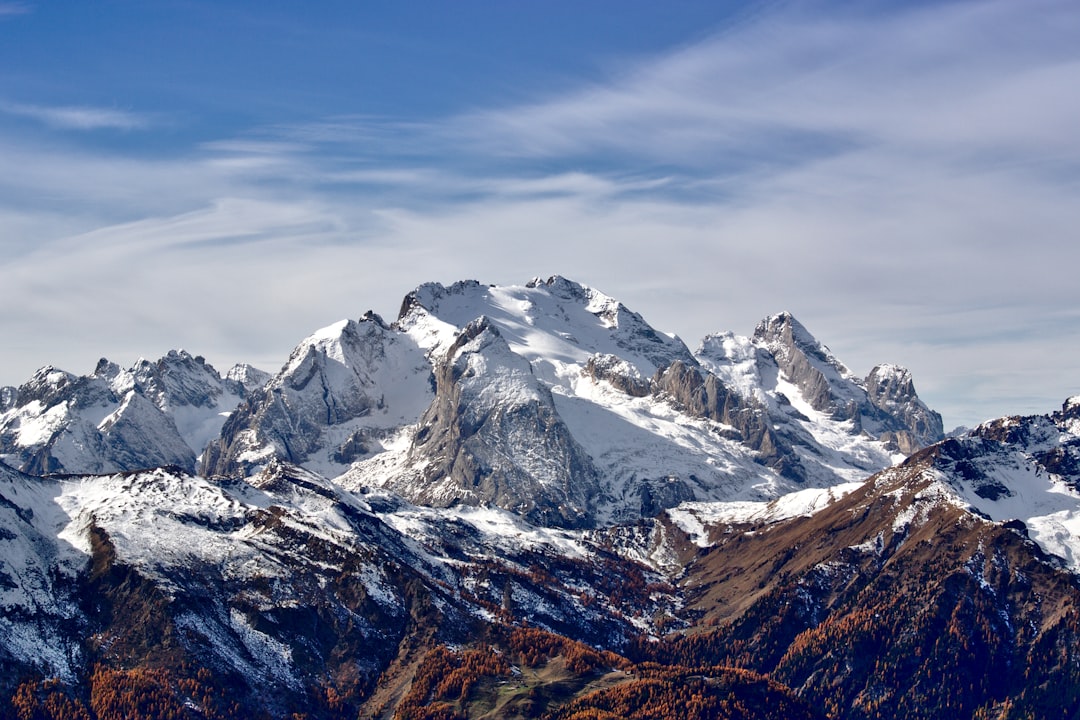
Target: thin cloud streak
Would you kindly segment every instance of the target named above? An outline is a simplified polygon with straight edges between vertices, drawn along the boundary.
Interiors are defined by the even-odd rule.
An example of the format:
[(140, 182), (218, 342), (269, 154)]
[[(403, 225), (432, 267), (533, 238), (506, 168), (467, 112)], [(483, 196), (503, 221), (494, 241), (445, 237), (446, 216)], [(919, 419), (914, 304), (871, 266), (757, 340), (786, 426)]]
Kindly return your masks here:
[(761, 157), (798, 162), (814, 155), (814, 144), (839, 153), (868, 145), (937, 154), (941, 160), (1000, 148), (1003, 142), (1013, 151), (1061, 150), (1064, 143), (1074, 163), (1080, 156), (1080, 144), (1068, 130), (1080, 120), (1080, 98), (1061, 91), (1080, 81), (1074, 38), (1080, 29), (1080, 9), (1068, 3), (963, 3), (895, 13), (883, 18), (851, 17), (822, 20), (793, 10), (764, 18), (735, 36), (724, 34), (640, 68), (622, 78), (531, 105), (476, 112), (459, 118), (456, 131), (481, 147), (510, 155), (539, 157), (605, 153), (691, 165), (722, 166), (726, 155)]
[(28, 3), (10, 2), (2, 2), (0, 5), (0, 18), (23, 15), (28, 14), (32, 12), (32, 8)]
[(127, 131), (146, 129), (150, 124), (149, 119), (143, 115), (116, 109), (79, 106), (47, 106), (17, 103), (2, 103), (0, 107), (0, 111), (10, 115), (30, 118), (56, 129), (84, 131), (102, 130), (106, 129)]

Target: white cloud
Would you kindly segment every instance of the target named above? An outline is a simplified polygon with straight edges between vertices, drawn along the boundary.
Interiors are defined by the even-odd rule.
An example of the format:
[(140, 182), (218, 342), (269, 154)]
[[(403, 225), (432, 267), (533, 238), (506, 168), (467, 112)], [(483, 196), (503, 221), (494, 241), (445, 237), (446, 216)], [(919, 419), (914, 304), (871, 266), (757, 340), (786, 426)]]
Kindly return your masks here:
[(104, 129), (127, 130), (137, 130), (147, 128), (150, 123), (146, 116), (118, 109), (77, 106), (48, 106), (18, 103), (1, 103), (0, 110), (6, 114), (30, 118), (56, 129), (87, 131)]

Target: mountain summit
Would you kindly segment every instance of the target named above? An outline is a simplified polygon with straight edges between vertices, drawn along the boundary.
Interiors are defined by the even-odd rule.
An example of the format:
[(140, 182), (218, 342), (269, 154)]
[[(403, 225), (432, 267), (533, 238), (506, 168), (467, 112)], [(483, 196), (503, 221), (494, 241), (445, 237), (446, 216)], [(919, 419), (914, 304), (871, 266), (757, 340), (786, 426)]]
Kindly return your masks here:
[(79, 376), (47, 366), (18, 388), (4, 388), (9, 399), (0, 416), (0, 460), (28, 473), (101, 473), (175, 465), (194, 472), (197, 457), (208, 442), (219, 434), (226, 417), (249, 391), (266, 380), (266, 375), (248, 366), (235, 366), (224, 378), (201, 357), (175, 350), (156, 361), (141, 359), (126, 371), (103, 357), (90, 375)]

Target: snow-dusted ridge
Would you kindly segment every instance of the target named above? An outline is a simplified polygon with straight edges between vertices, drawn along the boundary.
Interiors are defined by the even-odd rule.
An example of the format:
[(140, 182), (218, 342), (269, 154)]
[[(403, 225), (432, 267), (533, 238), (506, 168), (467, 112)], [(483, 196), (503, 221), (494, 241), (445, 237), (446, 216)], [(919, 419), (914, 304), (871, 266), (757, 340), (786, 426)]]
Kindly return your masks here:
[[(602, 632), (630, 634), (631, 622), (604, 602), (583, 605), (582, 598), (606, 567), (597, 559), (615, 557), (580, 533), (533, 526), (509, 511), (491, 507), (424, 508), (385, 492), (352, 493), (308, 470), (274, 461), (245, 481), (210, 480), (168, 468), (132, 473), (40, 479), (0, 467), (0, 661), (8, 651), (45, 674), (71, 679), (82, 661), (79, 629), (92, 621), (82, 614), (86, 604), (78, 595), (90, 581), (89, 568), (127, 567), (152, 588), (144, 603), (165, 597), (182, 642), (211, 648), (220, 661), (247, 679), (297, 689), (306, 670), (296, 658), (288, 624), (277, 620), (329, 602), (327, 612), (346, 617), (351, 629), (376, 643), (388, 632), (381, 622), (399, 628), (408, 611), (409, 579), (427, 584), (442, 612), (460, 618), (472, 615), (490, 620), (492, 603), (513, 596), (514, 609), (542, 627), (560, 628), (584, 622)], [(345, 581), (353, 588), (346, 597), (364, 599), (354, 614), (333, 605), (332, 590)], [(548, 574), (531, 578), (540, 565)]]
[(251, 366), (236, 366), (224, 378), (201, 357), (175, 350), (156, 361), (141, 359), (126, 370), (102, 358), (92, 373), (82, 377), (51, 367), (42, 368), (26, 383), (5, 393), (9, 399), (0, 415), (0, 461), (33, 474), (58, 473), (103, 473), (175, 465), (194, 471), (195, 460), (209, 441), (219, 435), (226, 419), (251, 389), (269, 378)]
[(1079, 430), (1080, 404), (1072, 397), (1064, 403), (1062, 411), (1042, 416), (1008, 417), (984, 423), (964, 436), (948, 439), (934, 448), (934, 466), (940, 481), (977, 513), (995, 522), (1009, 523), (1034, 541), (1047, 553), (1061, 559), (1070, 570), (1080, 573), (1080, 436)]
[[(990, 421), (961, 436), (946, 439), (873, 478), (872, 485), (891, 494), (898, 506), (890, 527), (894, 533), (905, 533), (911, 525), (919, 525), (936, 506), (952, 507), (1018, 531), (1075, 574), (1080, 574), (1080, 432), (1080, 398), (1069, 398), (1060, 412), (1042, 416), (1008, 417)], [(750, 524), (756, 528), (796, 517), (809, 517), (863, 487), (866, 482), (854, 482), (821, 489), (806, 489), (761, 502), (684, 503), (666, 511), (666, 516), (700, 547), (710, 547), (712, 529)]]
[(798, 517), (810, 517), (830, 504), (863, 486), (863, 482), (852, 482), (826, 488), (813, 488), (789, 493), (769, 501), (699, 503), (695, 502), (685, 503), (666, 511), (665, 515), (700, 547), (711, 547), (708, 527), (722, 525), (753, 525), (774, 523)]

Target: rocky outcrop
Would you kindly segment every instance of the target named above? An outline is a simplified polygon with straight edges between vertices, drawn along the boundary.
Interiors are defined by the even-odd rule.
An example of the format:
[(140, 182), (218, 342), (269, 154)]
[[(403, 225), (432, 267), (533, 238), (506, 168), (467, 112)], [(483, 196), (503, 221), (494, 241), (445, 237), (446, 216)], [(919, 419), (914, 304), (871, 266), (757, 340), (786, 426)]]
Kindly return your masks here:
[[(26, 383), (18, 388), (13, 404), (0, 418), (0, 453), (8, 464), (30, 474), (116, 472), (171, 464), (193, 471), (196, 452), (178, 428), (166, 395), (145, 394), (150, 387), (137, 381), (136, 371), (123, 371), (113, 364), (103, 360), (93, 375), (78, 376), (50, 367), (42, 368)], [(201, 415), (213, 419), (216, 406), (211, 405)]]
[(753, 343), (766, 350), (788, 382), (796, 386), (803, 400), (813, 409), (836, 421), (850, 421), (853, 433), (867, 433), (892, 450), (908, 455), (944, 438), (941, 416), (928, 408), (918, 397), (909, 370), (896, 365), (880, 365), (874, 368), (865, 380), (856, 377), (819, 342), (789, 313), (781, 313), (759, 322), (753, 337)]
[(345, 320), (323, 329), (298, 344), (280, 372), (262, 388), (253, 392), (226, 422), (219, 438), (208, 446), (201, 460), (202, 472), (210, 475), (242, 477), (251, 474), (274, 458), (308, 466), (333, 476), (347, 469), (350, 463), (365, 456), (377, 443), (383, 432), (413, 422), (430, 400), (430, 369), (421, 351), (408, 337), (388, 327), (377, 315), (369, 314), (357, 321)]
[(648, 379), (642, 377), (634, 366), (612, 354), (601, 354), (597, 353), (590, 357), (582, 371), (584, 375), (597, 382), (602, 381), (606, 382), (616, 389), (632, 397), (644, 397), (650, 394), (650, 383)]
[(915, 390), (910, 371), (905, 368), (894, 365), (879, 365), (870, 372), (865, 382), (868, 399), (872, 406), (899, 426), (894, 429), (884, 431), (891, 434), (901, 451), (909, 455), (918, 450), (945, 438), (942, 417), (921, 401)]
[(690, 415), (709, 419), (729, 426), (735, 431), (735, 438), (754, 451), (761, 463), (776, 470), (786, 477), (798, 481), (806, 479), (801, 464), (786, 442), (773, 431), (766, 408), (744, 398), (724, 385), (714, 374), (701, 372), (698, 368), (678, 361), (657, 372), (651, 381), (652, 393), (667, 395)]
[(765, 319), (756, 327), (753, 337), (754, 343), (767, 349), (790, 382), (798, 387), (804, 400), (812, 407), (837, 419), (846, 419), (855, 416), (855, 409), (850, 392), (837, 392), (842, 388), (846, 390), (838, 381), (850, 377), (850, 372), (789, 313), (784, 312)]
[(410, 463), (419, 468), (423, 479), (396, 483), (391, 486), (415, 502), (444, 507), (460, 503), (471, 505), (493, 505), (511, 510), (537, 524), (573, 527), (590, 524), (599, 479), (590, 459), (572, 437), (556, 410), (550, 390), (536, 379), (527, 360), (513, 353), (489, 319), (483, 317), (466, 326), (435, 369), (435, 398), (421, 419), (409, 453)]

